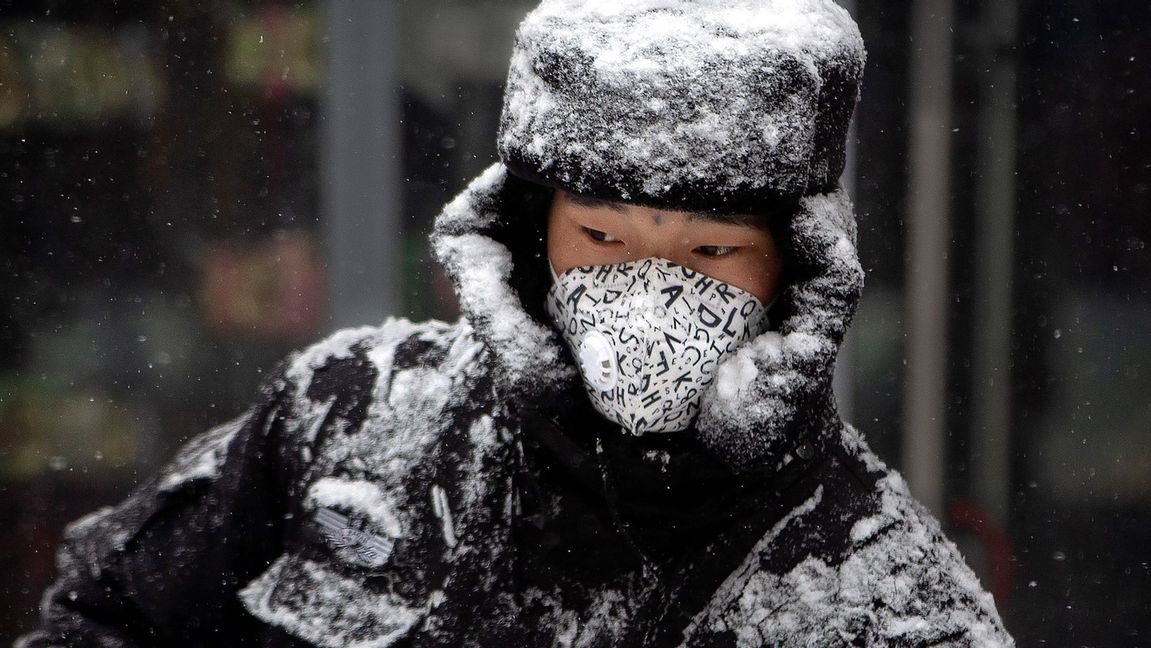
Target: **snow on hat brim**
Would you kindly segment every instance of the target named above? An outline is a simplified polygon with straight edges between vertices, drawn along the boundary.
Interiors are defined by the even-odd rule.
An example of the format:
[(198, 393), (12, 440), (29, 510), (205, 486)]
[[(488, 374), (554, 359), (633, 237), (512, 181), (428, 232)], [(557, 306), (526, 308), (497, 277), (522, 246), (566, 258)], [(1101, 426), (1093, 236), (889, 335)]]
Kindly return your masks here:
[(793, 204), (798, 197), (833, 190), (843, 169), (845, 137), (857, 97), (864, 59), (862, 39), (849, 14), (829, 0), (638, 0), (631, 2), (546, 0), (520, 25), (509, 74), (499, 138), (500, 157), (512, 172), (542, 184), (603, 199), (697, 211), (748, 212), (782, 201)]

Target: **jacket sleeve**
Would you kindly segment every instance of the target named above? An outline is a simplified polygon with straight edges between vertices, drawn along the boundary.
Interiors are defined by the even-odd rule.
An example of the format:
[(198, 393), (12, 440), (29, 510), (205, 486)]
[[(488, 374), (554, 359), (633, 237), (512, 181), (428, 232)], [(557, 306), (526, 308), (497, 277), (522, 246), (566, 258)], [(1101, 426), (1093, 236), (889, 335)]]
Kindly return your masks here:
[(17, 648), (52, 646), (90, 646), (113, 647), (169, 645), (242, 645), (254, 622), (242, 609), (235, 592), (258, 574), (278, 555), (292, 481), (292, 455), (282, 442), (288, 387), (284, 380), (278, 379), (266, 385), (259, 403), (245, 414), (190, 441), (160, 474), (145, 483), (118, 506), (104, 508), (69, 525), (58, 553), (58, 579), (45, 594), (41, 606), (42, 628), (18, 641)]

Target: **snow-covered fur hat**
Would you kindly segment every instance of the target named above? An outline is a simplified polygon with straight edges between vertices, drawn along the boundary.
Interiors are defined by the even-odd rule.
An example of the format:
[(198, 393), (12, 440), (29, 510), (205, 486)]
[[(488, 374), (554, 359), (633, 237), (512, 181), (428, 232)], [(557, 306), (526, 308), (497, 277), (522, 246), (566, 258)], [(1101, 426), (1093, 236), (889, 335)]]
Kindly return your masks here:
[(770, 214), (773, 235), (784, 245), (787, 285), (771, 311), (778, 325), (725, 360), (702, 398), (700, 413), (691, 433), (736, 468), (780, 466), (797, 454), (821, 451), (840, 427), (830, 387), (834, 361), (859, 299), (863, 275), (856, 253), (856, 226), (851, 202), (836, 182), (843, 166), (845, 135), (858, 92), (864, 52), (856, 25), (832, 0), (545, 0), (522, 24), (513, 58), (499, 138), (501, 158), (442, 211), (433, 232), (434, 251), (454, 281), (463, 313), (493, 354), (497, 387), (524, 408), (582, 391), (571, 355), (542, 311), (549, 276), (544, 239), (549, 187), (609, 200), (696, 211)]
[(608, 200), (695, 211), (758, 212), (778, 200), (834, 190), (844, 166), (846, 134), (858, 95), (864, 60), (863, 40), (849, 14), (830, 0), (545, 0), (520, 24), (507, 83), (498, 144), (502, 160), (515, 174), (552, 187)]

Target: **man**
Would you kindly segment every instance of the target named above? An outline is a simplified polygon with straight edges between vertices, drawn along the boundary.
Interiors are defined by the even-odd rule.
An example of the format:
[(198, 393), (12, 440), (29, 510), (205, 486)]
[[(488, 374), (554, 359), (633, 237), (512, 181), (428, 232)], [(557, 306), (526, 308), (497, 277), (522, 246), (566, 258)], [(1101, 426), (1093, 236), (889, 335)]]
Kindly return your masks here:
[(830, 386), (834, 360), (863, 286), (850, 203), (837, 183), (863, 65), (863, 45), (851, 17), (829, 0), (638, 0), (630, 2), (547, 0), (522, 23), (513, 56), (499, 138), (501, 159), (443, 210), (433, 236), (436, 252), (455, 282), (465, 319), (453, 325), (392, 320), (379, 327), (343, 331), (293, 358), (250, 412), (189, 444), (168, 468), (124, 502), (73, 524), (61, 553), (60, 579), (44, 598), (44, 627), (22, 645), (615, 646), (1011, 646), (989, 597), (935, 522), (838, 416)]

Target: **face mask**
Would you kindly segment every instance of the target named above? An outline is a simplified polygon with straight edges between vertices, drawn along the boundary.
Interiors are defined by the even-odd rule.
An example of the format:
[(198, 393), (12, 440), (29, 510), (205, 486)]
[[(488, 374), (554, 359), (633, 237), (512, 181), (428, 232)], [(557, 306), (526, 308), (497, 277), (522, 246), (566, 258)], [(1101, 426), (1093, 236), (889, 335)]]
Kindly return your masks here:
[(696, 416), (703, 389), (713, 381), (720, 360), (767, 329), (767, 308), (753, 294), (666, 260), (652, 258), (623, 264), (575, 268), (554, 279), (546, 300), (546, 310), (577, 358), (591, 402), (602, 415), (634, 434), (685, 430)]

